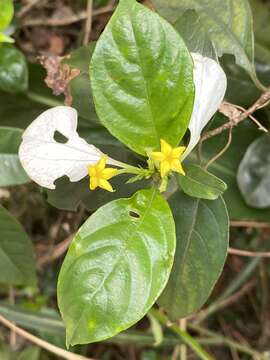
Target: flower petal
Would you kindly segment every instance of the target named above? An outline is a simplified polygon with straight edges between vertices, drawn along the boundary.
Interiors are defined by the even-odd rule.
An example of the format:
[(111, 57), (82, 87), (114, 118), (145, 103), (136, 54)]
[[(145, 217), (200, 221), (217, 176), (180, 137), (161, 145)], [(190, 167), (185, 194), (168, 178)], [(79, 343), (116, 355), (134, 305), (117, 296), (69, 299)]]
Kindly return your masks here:
[(161, 152), (165, 155), (169, 155), (171, 153), (172, 149), (172, 148), (165, 140), (161, 139), (160, 141), (161, 147)]
[(186, 147), (182, 146), (180, 147), (174, 148), (172, 151), (172, 157), (175, 158), (180, 158), (180, 157), (184, 152), (186, 149)]
[(170, 170), (171, 169), (170, 164), (168, 161), (162, 161), (160, 164), (160, 169), (161, 177), (163, 178)]
[(100, 187), (110, 192), (113, 192), (114, 191), (111, 185), (108, 181), (104, 179), (100, 179), (99, 183), (99, 187)]
[(171, 169), (176, 172), (181, 173), (179, 174), (185, 175), (185, 173), (181, 164), (179, 160), (173, 160), (171, 164)]
[(89, 176), (96, 176), (96, 167), (94, 166), (89, 166), (88, 168), (88, 172)]
[(194, 73), (195, 97), (193, 111), (189, 125), (190, 135), (190, 141), (183, 157), (184, 158), (192, 151), (199, 141), (202, 130), (210, 120), (218, 109), (225, 95), (227, 84), (227, 78), (221, 66), (214, 60), (203, 56), (197, 53), (192, 53), (194, 64)]
[[(24, 132), (22, 142), (19, 151), (20, 160), (29, 177), (41, 186), (51, 189), (55, 189), (54, 181), (62, 176), (67, 175), (72, 182), (78, 181), (87, 175), (89, 164), (95, 164), (100, 158), (104, 154), (94, 146), (89, 144), (79, 136), (76, 130), (77, 126), (77, 111), (71, 107), (63, 106), (59, 106), (43, 112), (36, 120), (35, 119)], [(66, 137), (67, 143), (60, 143), (55, 140), (54, 137), (56, 131), (60, 133)]]
[(108, 180), (115, 176), (116, 174), (117, 176), (117, 171), (118, 173), (117, 169), (111, 168), (105, 168), (102, 172), (101, 177), (106, 180)]
[(161, 152), (152, 152), (151, 155), (151, 157), (153, 160), (162, 161), (167, 157)]
[(90, 190), (95, 190), (99, 185), (98, 178), (96, 177), (91, 177), (90, 180)]
[(101, 172), (102, 171), (105, 169), (106, 164), (108, 157), (107, 155), (103, 155), (96, 165), (95, 167), (97, 171)]

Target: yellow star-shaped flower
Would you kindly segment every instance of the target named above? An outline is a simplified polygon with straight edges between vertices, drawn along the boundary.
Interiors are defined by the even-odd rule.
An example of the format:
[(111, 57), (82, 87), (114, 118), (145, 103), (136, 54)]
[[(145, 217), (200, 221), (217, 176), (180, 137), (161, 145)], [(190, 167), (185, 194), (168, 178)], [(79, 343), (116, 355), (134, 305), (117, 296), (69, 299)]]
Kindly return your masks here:
[(88, 171), (90, 178), (90, 190), (94, 190), (98, 187), (99, 187), (106, 190), (110, 192), (114, 191), (111, 185), (108, 181), (110, 179), (116, 175), (117, 173), (117, 169), (111, 168), (106, 168), (106, 162), (108, 157), (105, 154), (95, 165), (91, 165), (88, 167)]
[(161, 139), (160, 142), (161, 147), (161, 151), (159, 152), (153, 152), (151, 153), (151, 157), (152, 159), (160, 162), (160, 170), (161, 176), (162, 178), (166, 176), (170, 171), (174, 171), (179, 173), (183, 175), (185, 175), (185, 173), (182, 167), (180, 160), (180, 156), (182, 155), (186, 148), (182, 146), (183, 147), (180, 147), (172, 148), (165, 140)]

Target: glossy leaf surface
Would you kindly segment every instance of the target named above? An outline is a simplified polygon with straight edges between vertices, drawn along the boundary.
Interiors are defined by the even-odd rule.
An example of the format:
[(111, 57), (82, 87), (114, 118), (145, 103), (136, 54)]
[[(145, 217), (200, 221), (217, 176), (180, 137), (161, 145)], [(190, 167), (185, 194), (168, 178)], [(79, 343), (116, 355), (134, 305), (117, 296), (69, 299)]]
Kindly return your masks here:
[(10, 23), (12, 19), (14, 10), (13, 7), (13, 1), (11, 0), (0, 0), (0, 31), (4, 30)]
[(270, 207), (270, 134), (265, 134), (254, 141), (248, 148), (240, 164), (237, 175), (238, 184), (242, 194), (247, 204), (253, 207), (260, 208), (265, 208)]
[(0, 88), (1, 90), (13, 93), (26, 91), (28, 86), (28, 70), (25, 58), (22, 52), (12, 45), (8, 44), (0, 44)]
[(186, 175), (178, 175), (177, 178), (181, 189), (188, 195), (193, 197), (206, 199), (210, 200), (214, 200), (216, 199), (226, 191), (227, 187), (225, 183), (214, 175), (203, 169), (199, 166), (194, 164), (189, 164), (184, 166), (185, 171)]
[(170, 202), (176, 225), (177, 243), (174, 265), (167, 285), (159, 300), (159, 304), (167, 311), (171, 318), (176, 319), (182, 318), (196, 311), (205, 303), (211, 292), (223, 268), (226, 259), (229, 235), (229, 224), (227, 212), (225, 204), (222, 198), (212, 201), (203, 200), (191, 198), (183, 193), (178, 192), (171, 197)]
[(23, 184), (31, 181), (25, 172), (22, 167), (18, 157), (18, 149), (21, 142), (22, 130), (20, 129), (4, 127), (0, 127), (0, 182), (0, 186), (7, 186)]
[(170, 24), (149, 9), (133, 0), (122, 0), (96, 45), (90, 68), (92, 86), (97, 112), (101, 121), (114, 136), (138, 153), (145, 155), (147, 149), (159, 149), (161, 137), (173, 146), (177, 145), (186, 131), (193, 107), (194, 88), (192, 78), (193, 66), (191, 58), (182, 40)]
[(190, 23), (189, 26), (193, 28), (199, 20), (202, 27), (201, 31), (205, 34), (205, 38), (211, 38), (212, 46), (215, 50), (218, 57), (220, 57), (224, 54), (231, 54), (235, 56), (236, 62), (250, 74), (254, 78), (256, 77), (254, 69), (254, 50), (252, 20), (252, 14), (248, 0), (239, 0), (235, 1), (227, 0), (152, 0), (156, 6), (159, 13), (170, 21), (175, 24), (186, 10), (195, 10), (198, 17), (193, 17), (194, 24)]
[(89, 343), (108, 338), (131, 326), (142, 318), (160, 294), (167, 282), (173, 261), (175, 246), (175, 227), (170, 209), (166, 202), (156, 190), (143, 190), (136, 193), (132, 198), (116, 200), (102, 207), (89, 218), (80, 229), (73, 241), (63, 264), (58, 281), (58, 302), (61, 313), (67, 328), (67, 344)]
[(31, 242), (29, 238), (22, 227), (17, 221), (5, 208), (0, 205), (0, 283), (19, 285), (32, 285), (36, 283), (34, 256)]
[(203, 55), (203, 56), (211, 58), (217, 61), (218, 57), (214, 46), (208, 33), (204, 28), (202, 20), (195, 10), (187, 10), (180, 16), (174, 24), (175, 29), (177, 30), (185, 42), (189, 50), (189, 51)]

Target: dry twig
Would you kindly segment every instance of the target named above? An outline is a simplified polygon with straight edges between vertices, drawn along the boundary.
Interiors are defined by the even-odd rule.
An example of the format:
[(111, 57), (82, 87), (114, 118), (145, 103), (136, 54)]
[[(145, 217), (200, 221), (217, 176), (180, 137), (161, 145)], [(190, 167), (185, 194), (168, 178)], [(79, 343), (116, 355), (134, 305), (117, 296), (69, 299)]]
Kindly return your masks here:
[(270, 228), (270, 223), (265, 222), (249, 221), (240, 221), (230, 220), (230, 226), (233, 227), (239, 227), (262, 228)]
[(38, 259), (37, 264), (39, 268), (40, 268), (46, 264), (54, 261), (63, 255), (67, 250), (71, 242), (75, 235), (76, 234), (72, 234), (69, 236), (63, 241), (55, 246), (52, 252), (53, 253), (46, 254)]
[[(22, 25), (26, 27), (41, 26), (65, 26), (70, 25), (74, 23), (82, 21), (87, 19), (87, 12), (85, 11), (81, 11), (75, 15), (61, 19), (45, 18), (29, 19), (25, 19), (22, 23)], [(113, 12), (115, 7), (110, 5), (105, 7), (93, 10), (92, 13), (92, 17), (96, 17), (105, 14)]]
[(205, 167), (207, 169), (210, 165), (216, 161), (227, 151), (230, 146), (232, 139), (232, 128), (230, 128), (229, 131), (229, 135), (228, 140), (226, 144), (222, 150), (212, 157), (208, 162)]
[(232, 248), (231, 247), (228, 249), (228, 253), (232, 255), (234, 255), (246, 257), (255, 257), (270, 258), (270, 252), (256, 252), (243, 250)]
[[(239, 110), (239, 107), (232, 104), (227, 103), (223, 103), (220, 110), (225, 116), (229, 117), (230, 121), (216, 128), (205, 133), (201, 138), (201, 142), (202, 142), (208, 139), (221, 133), (226, 130), (238, 125), (242, 121), (251, 116), (256, 111), (268, 105), (270, 101), (270, 89), (267, 89), (267, 91), (263, 93), (257, 101), (245, 111)], [(260, 129), (265, 129), (260, 123)], [(254, 117), (253, 120), (254, 122)]]
[(90, 37), (92, 26), (92, 16), (93, 8), (92, 10), (93, 4), (93, 0), (88, 0), (87, 3), (87, 15), (85, 27), (85, 32), (83, 42), (84, 46), (85, 45), (88, 43)]
[(12, 331), (23, 337), (27, 340), (48, 351), (60, 357), (61, 358), (69, 360), (92, 360), (89, 358), (87, 358), (83, 356), (72, 353), (56, 346), (35, 336), (19, 327), (15, 325), (11, 322), (1, 315), (0, 316), (0, 323), (7, 327)]

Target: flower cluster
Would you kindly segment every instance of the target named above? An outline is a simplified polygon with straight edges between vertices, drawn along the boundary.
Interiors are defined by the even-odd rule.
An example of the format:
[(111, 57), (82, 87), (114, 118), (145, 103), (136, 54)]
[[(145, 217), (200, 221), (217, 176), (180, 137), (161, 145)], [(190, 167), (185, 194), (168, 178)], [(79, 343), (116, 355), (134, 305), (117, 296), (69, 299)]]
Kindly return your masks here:
[[(90, 189), (93, 190), (99, 187), (110, 192), (114, 190), (108, 180), (117, 175), (124, 172), (134, 174), (139, 178), (151, 175), (151, 171), (134, 167), (111, 158), (103, 153), (99, 149), (83, 140), (77, 132), (77, 113), (75, 109), (65, 106), (58, 106), (44, 112), (25, 130), (19, 152), (20, 161), (31, 179), (40, 185), (51, 189), (55, 188), (55, 180), (65, 175), (69, 177), (70, 181), (78, 181), (89, 174), (90, 178)], [(172, 171), (185, 175), (181, 162), (185, 159), (198, 143), (202, 130), (218, 109), (224, 97), (227, 84), (226, 75), (217, 62), (211, 59), (196, 53), (192, 55), (194, 63), (194, 73), (195, 95), (193, 110), (189, 125), (190, 139), (187, 147), (181, 146), (174, 148), (163, 139), (160, 140), (160, 149), (154, 149), (149, 155), (159, 173), (162, 179), (167, 178)], [(67, 143), (59, 143), (54, 139), (56, 131), (67, 137)], [(106, 168), (106, 163), (115, 167)]]

